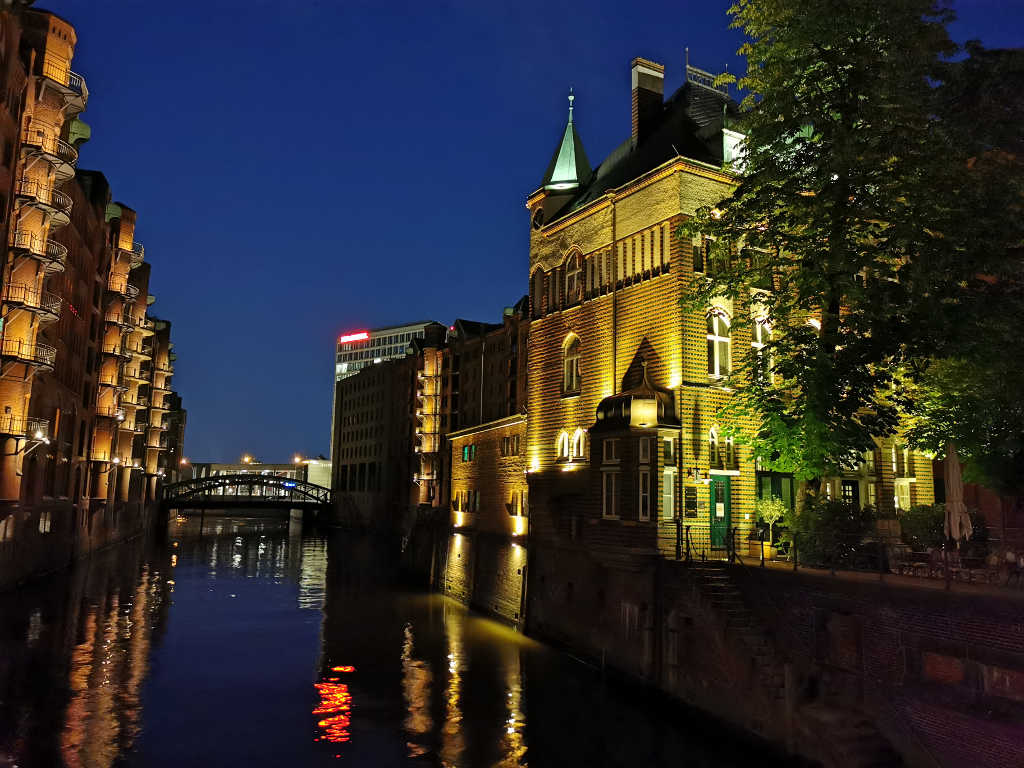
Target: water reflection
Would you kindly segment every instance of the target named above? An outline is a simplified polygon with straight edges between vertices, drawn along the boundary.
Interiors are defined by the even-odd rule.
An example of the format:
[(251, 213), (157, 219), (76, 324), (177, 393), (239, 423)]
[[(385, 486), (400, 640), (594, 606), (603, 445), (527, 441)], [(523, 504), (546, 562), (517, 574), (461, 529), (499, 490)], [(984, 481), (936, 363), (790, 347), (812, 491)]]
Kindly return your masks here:
[(313, 765), (347, 763), (353, 765), (535, 766), (666, 765), (741, 765), (754, 753), (720, 734), (672, 708), (639, 703), (634, 694), (608, 689), (592, 671), (496, 623), (472, 615), (451, 599), (404, 593), (395, 582), (393, 551), (364, 538), (316, 535), (296, 525), (265, 520), (221, 519), (172, 523), (165, 545), (130, 544), (93, 559), (88, 568), (0, 599), (0, 765), (49, 766)]

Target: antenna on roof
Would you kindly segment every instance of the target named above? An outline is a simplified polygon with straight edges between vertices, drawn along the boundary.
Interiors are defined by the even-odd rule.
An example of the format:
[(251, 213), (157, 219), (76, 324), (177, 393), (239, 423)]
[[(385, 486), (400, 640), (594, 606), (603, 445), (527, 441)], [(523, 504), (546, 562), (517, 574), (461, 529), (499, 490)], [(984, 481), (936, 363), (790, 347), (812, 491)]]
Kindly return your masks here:
[(573, 115), (574, 103), (575, 97), (571, 86), (568, 98), (569, 104), (569, 122), (572, 123), (573, 121)]
[(689, 48), (685, 47), (685, 67), (688, 71), (689, 67)]

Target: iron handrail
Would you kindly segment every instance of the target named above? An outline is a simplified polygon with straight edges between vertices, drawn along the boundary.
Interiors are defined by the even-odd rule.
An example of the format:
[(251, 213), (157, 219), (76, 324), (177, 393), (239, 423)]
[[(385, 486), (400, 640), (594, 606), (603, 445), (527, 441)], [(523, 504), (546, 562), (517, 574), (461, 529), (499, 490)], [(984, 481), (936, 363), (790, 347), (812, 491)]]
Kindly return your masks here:
[(59, 296), (24, 283), (10, 283), (4, 288), (3, 295), (4, 302), (21, 304), (30, 308), (54, 315), (59, 316), (61, 312), (62, 300)]
[(65, 193), (54, 187), (43, 184), (36, 180), (23, 177), (19, 184), (19, 194), (24, 197), (32, 198), (43, 204), (57, 209), (69, 215), (73, 205), (73, 199)]
[(33, 439), (42, 440), (49, 436), (49, 420), (45, 418), (16, 416), (12, 414), (0, 414), (0, 434), (11, 435)]

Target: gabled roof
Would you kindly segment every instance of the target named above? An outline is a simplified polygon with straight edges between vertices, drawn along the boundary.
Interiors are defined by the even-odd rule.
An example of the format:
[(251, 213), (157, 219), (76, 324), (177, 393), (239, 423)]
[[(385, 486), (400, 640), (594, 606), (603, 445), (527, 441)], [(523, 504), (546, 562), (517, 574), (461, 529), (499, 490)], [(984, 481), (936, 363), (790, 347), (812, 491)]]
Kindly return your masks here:
[(582, 142), (575, 128), (573, 117), (573, 105), (574, 97), (570, 91), (569, 100), (570, 104), (568, 121), (561, 141), (545, 173), (541, 186), (550, 191), (572, 191), (590, 180), (592, 173)]

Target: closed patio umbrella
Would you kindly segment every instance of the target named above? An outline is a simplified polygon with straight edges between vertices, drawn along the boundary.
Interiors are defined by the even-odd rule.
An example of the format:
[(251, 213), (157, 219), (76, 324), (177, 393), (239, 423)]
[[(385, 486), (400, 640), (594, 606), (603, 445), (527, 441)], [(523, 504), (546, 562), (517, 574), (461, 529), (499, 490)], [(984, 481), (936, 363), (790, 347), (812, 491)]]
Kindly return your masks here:
[(963, 493), (962, 470), (955, 444), (951, 442), (947, 444), (946, 458), (944, 464), (944, 480), (946, 492), (945, 513), (945, 533), (947, 538), (958, 541), (969, 538), (973, 532), (972, 525), (963, 500)]

